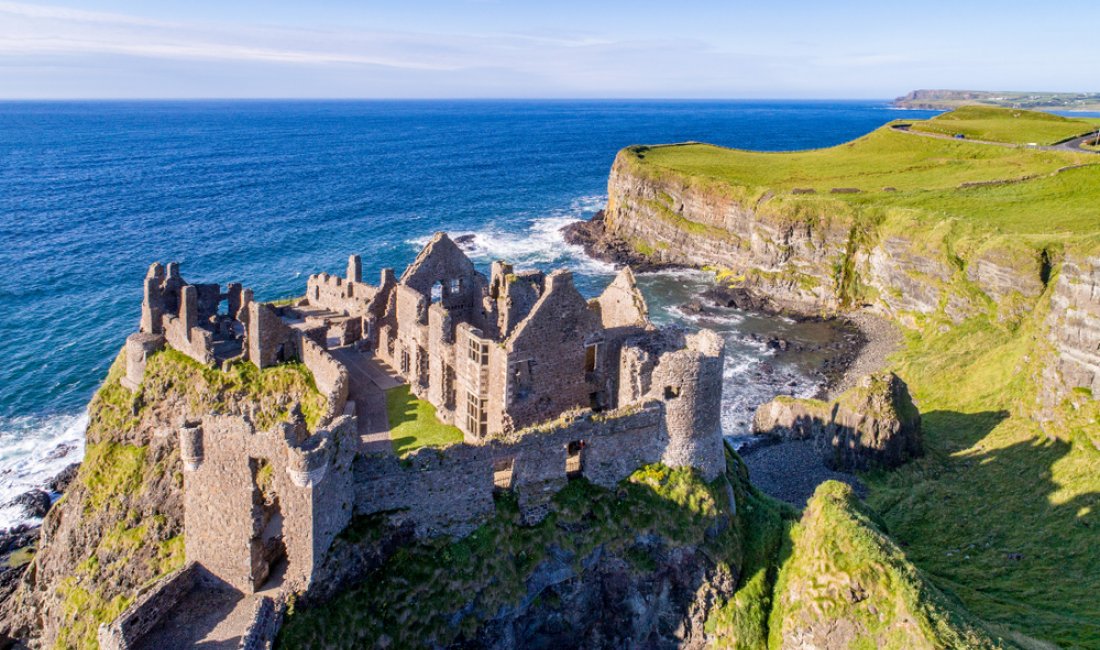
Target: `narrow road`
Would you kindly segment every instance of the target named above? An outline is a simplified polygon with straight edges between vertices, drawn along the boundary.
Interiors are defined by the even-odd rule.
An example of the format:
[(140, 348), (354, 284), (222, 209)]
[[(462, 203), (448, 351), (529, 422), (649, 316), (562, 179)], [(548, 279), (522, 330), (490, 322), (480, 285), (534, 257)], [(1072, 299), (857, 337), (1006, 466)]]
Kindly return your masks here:
[(387, 418), (385, 392), (404, 383), (395, 372), (371, 354), (358, 351), (351, 347), (329, 349), (331, 354), (347, 368), (349, 373), (349, 399), (355, 402), (362, 452), (392, 454), (393, 450), (389, 435), (390, 426)]
[(1061, 151), (1067, 151), (1081, 153), (1098, 154), (1100, 152), (1081, 148), (1085, 142), (1096, 138), (1096, 131), (1060, 142), (1053, 145), (1043, 146), (1032, 146), (1026, 145), (965, 138), (960, 139), (949, 135), (912, 131), (909, 124), (898, 124), (890, 126), (893, 130), (918, 136), (940, 139), (1013, 148), (1025, 148), (1038, 150)]

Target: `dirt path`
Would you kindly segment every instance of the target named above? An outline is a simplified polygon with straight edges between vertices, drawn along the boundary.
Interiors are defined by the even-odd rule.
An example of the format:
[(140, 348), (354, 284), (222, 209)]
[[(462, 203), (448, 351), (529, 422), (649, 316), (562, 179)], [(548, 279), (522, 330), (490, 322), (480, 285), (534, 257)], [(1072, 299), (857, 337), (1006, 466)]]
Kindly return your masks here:
[(367, 453), (393, 453), (389, 432), (390, 427), (386, 411), (385, 392), (402, 384), (396, 373), (380, 360), (367, 353), (358, 351), (351, 347), (346, 347), (329, 350), (331, 354), (348, 368), (350, 381), (349, 386), (349, 399), (355, 402), (362, 452)]

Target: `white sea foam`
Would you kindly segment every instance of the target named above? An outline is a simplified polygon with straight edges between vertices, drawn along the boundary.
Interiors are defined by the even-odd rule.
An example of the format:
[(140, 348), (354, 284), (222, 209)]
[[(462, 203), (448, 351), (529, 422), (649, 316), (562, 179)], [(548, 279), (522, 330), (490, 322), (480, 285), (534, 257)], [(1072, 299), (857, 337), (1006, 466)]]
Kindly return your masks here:
[[(574, 200), (569, 207), (553, 211), (549, 214), (530, 220), (524, 228), (515, 228), (512, 224), (519, 220), (509, 220), (508, 224), (492, 221), (483, 228), (475, 230), (449, 232), (452, 239), (470, 239), (462, 244), (465, 252), (476, 263), (487, 264), (495, 260), (505, 260), (519, 268), (532, 268), (568, 267), (585, 274), (608, 274), (614, 271), (613, 265), (596, 260), (587, 256), (582, 247), (566, 243), (560, 230), (569, 224), (589, 217), (607, 201), (605, 196), (586, 196)], [(426, 235), (409, 240), (410, 244), (418, 248), (426, 244), (431, 237)]]
[(38, 523), (33, 520), (24, 518), (20, 508), (8, 505), (13, 498), (33, 488), (41, 488), (60, 471), (70, 464), (81, 460), (84, 452), (84, 436), (88, 423), (87, 413), (45, 416), (24, 416), (9, 418), (0, 418), (0, 530), (23, 523)]

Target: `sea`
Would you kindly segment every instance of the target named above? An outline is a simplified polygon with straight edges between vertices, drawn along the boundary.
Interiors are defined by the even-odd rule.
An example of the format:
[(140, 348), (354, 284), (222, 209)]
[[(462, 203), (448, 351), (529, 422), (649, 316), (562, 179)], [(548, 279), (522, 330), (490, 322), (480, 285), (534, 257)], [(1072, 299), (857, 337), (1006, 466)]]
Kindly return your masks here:
[[(349, 253), (361, 254), (368, 282), (387, 266), (402, 271), (433, 232), (473, 235), (468, 254), (484, 269), (494, 259), (507, 259), (520, 268), (572, 268), (583, 293), (596, 296), (615, 270), (563, 241), (560, 228), (604, 208), (608, 171), (618, 149), (633, 144), (703, 141), (734, 148), (785, 151), (833, 146), (859, 136), (902, 114), (883, 101), (188, 101), (0, 102), (0, 529), (33, 522), (8, 502), (82, 457), (87, 404), (127, 336), (138, 326), (143, 277), (150, 263), (176, 261), (189, 282), (242, 282), (262, 300), (301, 295), (310, 273), (342, 273)], [(736, 438), (747, 434), (754, 407), (778, 393), (812, 396), (821, 388), (819, 355), (776, 352), (765, 343), (769, 335), (809, 344), (830, 337), (828, 327), (727, 309), (697, 316), (679, 308), (713, 281), (707, 273), (686, 270), (642, 274), (639, 278), (656, 322), (716, 328), (727, 340), (723, 417), (724, 434)], [(904, 111), (906, 118), (931, 117), (931, 111)]]

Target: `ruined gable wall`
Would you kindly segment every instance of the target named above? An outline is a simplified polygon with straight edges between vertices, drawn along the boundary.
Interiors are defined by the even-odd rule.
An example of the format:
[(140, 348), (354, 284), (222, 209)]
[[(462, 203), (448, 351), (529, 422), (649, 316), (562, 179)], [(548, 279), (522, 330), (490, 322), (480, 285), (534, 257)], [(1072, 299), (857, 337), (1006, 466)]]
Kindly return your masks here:
[(311, 305), (318, 306), (342, 314), (362, 317), (369, 315), (374, 300), (379, 292), (379, 288), (365, 283), (352, 281), (322, 273), (310, 276), (307, 282), (307, 288), (306, 297)]
[(168, 345), (180, 352), (205, 365), (214, 365), (212, 334), (208, 331), (198, 327), (187, 328), (184, 320), (167, 314), (162, 320), (164, 335)]
[(506, 344), (509, 364), (524, 363), (532, 359), (530, 389), (526, 397), (510, 399), (506, 410), (516, 428), (522, 428), (556, 416), (569, 409), (589, 406), (589, 393), (594, 389), (585, 379), (585, 344), (600, 332), (599, 323), (586, 302), (576, 289), (568, 272), (557, 271), (548, 278), (546, 291), (529, 315)]
[(535, 429), (500, 440), (491, 440), (482, 445), (461, 444), (442, 449), (422, 448), (400, 460), (385, 455), (357, 459), (355, 468), (356, 514), (367, 514), (394, 511), (392, 518), (414, 522), (418, 535), (427, 536), (443, 533), (461, 536), (470, 533), (493, 509), (493, 470), (495, 462), (513, 458), (513, 486), (523, 508), (543, 506), (566, 482), (566, 448), (571, 441), (584, 440), (583, 475), (595, 484), (611, 488), (639, 467), (660, 460), (665, 439), (661, 405), (654, 403), (636, 411), (606, 418), (582, 417), (555, 426)]

